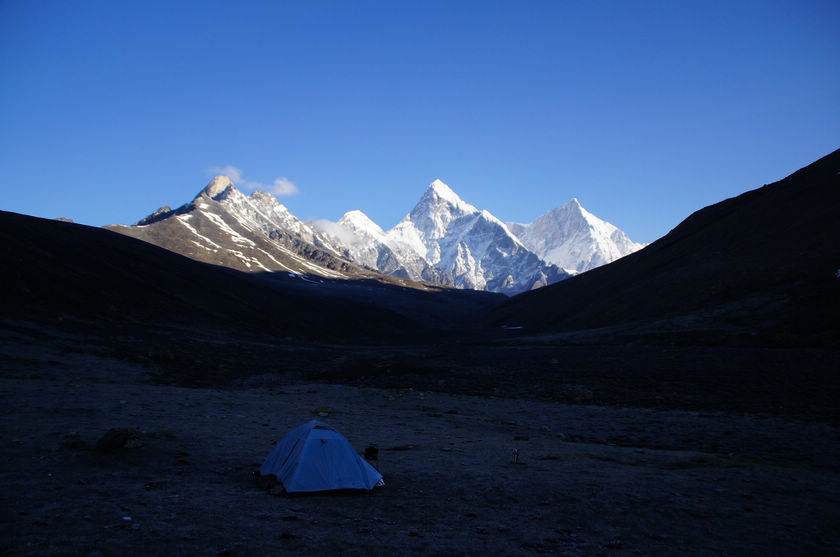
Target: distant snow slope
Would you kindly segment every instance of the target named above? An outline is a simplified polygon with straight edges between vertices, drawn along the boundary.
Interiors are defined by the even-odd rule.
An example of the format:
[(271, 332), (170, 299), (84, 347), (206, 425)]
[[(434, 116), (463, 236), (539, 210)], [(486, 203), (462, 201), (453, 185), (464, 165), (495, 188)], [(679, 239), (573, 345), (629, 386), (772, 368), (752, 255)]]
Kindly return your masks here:
[(644, 244), (635, 243), (622, 231), (610, 223), (600, 219), (583, 208), (577, 199), (573, 199), (568, 203), (552, 209), (529, 224), (508, 223), (508, 227), (528, 248), (547, 261), (566, 269), (577, 272), (582, 272), (611, 262), (642, 248)]

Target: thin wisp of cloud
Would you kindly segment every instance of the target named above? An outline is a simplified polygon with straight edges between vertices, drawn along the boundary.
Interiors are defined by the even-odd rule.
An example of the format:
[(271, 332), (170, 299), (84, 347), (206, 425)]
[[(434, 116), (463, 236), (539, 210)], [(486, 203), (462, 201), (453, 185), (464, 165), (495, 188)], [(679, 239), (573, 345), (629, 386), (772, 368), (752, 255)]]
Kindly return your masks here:
[(275, 179), (273, 184), (269, 191), (277, 196), (284, 196), (293, 195), (299, 193), (297, 186), (290, 180), (284, 177), (280, 177)]
[(288, 196), (300, 193), (297, 185), (286, 177), (279, 177), (274, 180), (272, 184), (266, 184), (256, 181), (249, 181), (244, 179), (242, 169), (231, 165), (227, 165), (222, 167), (213, 167), (209, 169), (209, 173), (226, 175), (234, 185), (240, 188), (250, 190), (261, 190), (269, 192), (276, 196)]

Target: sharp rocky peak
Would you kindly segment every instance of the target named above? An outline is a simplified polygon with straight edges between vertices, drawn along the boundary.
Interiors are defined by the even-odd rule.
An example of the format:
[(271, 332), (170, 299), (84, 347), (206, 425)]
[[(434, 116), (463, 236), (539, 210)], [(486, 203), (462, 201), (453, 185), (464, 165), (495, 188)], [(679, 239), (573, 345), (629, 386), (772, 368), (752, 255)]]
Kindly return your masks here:
[(576, 197), (568, 202), (549, 211), (544, 216), (552, 215), (557, 218), (569, 219), (571, 218), (582, 219), (588, 222), (594, 220), (601, 221), (598, 218), (584, 208)]
[(219, 175), (214, 177), (202, 191), (204, 193), (208, 196), (214, 199), (224, 193), (224, 192), (233, 187), (233, 183), (229, 177), (224, 175)]
[(429, 186), (426, 191), (426, 195), (437, 197), (455, 204), (464, 202), (461, 199), (449, 186), (439, 179), (435, 179)]
[(435, 179), (426, 190), (422, 199), (418, 206), (437, 207), (444, 205), (448, 205), (465, 214), (478, 212), (478, 209), (461, 199), (449, 186), (439, 179)]
[(559, 206), (555, 207), (554, 211), (560, 211), (566, 213), (574, 213), (581, 214), (587, 212), (576, 197), (568, 202)]
[(428, 189), (434, 192), (439, 195), (444, 196), (453, 196), (457, 197), (453, 190), (445, 183), (441, 179), (436, 179), (429, 185)]

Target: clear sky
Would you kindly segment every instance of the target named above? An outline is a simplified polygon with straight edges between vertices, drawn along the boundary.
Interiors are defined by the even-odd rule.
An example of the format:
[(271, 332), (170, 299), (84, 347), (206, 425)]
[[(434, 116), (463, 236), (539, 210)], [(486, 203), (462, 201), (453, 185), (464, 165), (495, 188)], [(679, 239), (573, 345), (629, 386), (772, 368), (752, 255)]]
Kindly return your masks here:
[(188, 203), (220, 167), (238, 168), (243, 191), (278, 188), (282, 202), (300, 218), (337, 220), (346, 210), (361, 209), (386, 230), (400, 221), (436, 177), (447, 183), (467, 201), (507, 221), (527, 222), (576, 196), (588, 210), (624, 229), (635, 241), (652, 242), (699, 208), (776, 180), (840, 147), (840, 1), (678, 1), (381, 1), (82, 1), (0, 0), (0, 208), (42, 217), (67, 217), (84, 224), (132, 223), (161, 206)]

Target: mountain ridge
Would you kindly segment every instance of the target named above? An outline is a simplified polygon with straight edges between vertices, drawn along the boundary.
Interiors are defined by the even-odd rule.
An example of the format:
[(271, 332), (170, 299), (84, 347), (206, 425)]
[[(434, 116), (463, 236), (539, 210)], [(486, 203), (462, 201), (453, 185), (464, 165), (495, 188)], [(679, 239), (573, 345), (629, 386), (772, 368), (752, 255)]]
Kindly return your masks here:
[(356, 278), (374, 275), (342, 257), (336, 247), (326, 238), (298, 219), (272, 195), (258, 190), (247, 196), (238, 190), (226, 176), (217, 176), (189, 202), (174, 210), (160, 209), (131, 226), (109, 225), (107, 229), (140, 239), (200, 261), (222, 265), (244, 271), (286, 271), (301, 274), (311, 273), (330, 278)]
[[(442, 180), (436, 179), (426, 189), (414, 208), (392, 229), (383, 232), (377, 225), (377, 240), (384, 250), (402, 260), (412, 252), (448, 276), (459, 287), (486, 289), (512, 294), (548, 284), (607, 263), (641, 248), (642, 244), (632, 242), (622, 230), (584, 210), (577, 199), (551, 210), (529, 225), (504, 222), (488, 211), (480, 209), (462, 199)], [(531, 251), (545, 264), (532, 260), (523, 267), (507, 262), (516, 272), (503, 274), (502, 261), (497, 258), (492, 264), (493, 254), (488, 252), (488, 246), (480, 246), (478, 259), (474, 253), (476, 246), (469, 246), (471, 228), (478, 234), (495, 234), (496, 247), (507, 246), (501, 251), (503, 260), (518, 251)], [(354, 236), (356, 244), (372, 232), (348, 220), (349, 212), (336, 223), (321, 223), (326, 233)], [(577, 220), (565, 217), (565, 222), (544, 222), (571, 205), (577, 206)], [(407, 276), (416, 278), (416, 267), (403, 264)], [(372, 259), (369, 253), (364, 264), (371, 265)], [(339, 230), (342, 224), (347, 225), (344, 231)], [(373, 222), (363, 213), (365, 221)], [(498, 229), (493, 233), (488, 229)]]
[(439, 179), (432, 182), (410, 213), (385, 234), (392, 244), (407, 246), (421, 256), (427, 263), (452, 276), (457, 287), (500, 292), (513, 294), (563, 279), (567, 276), (561, 269), (543, 262), (531, 253), (507, 228), (501, 220), (463, 200), (447, 185)]
[[(395, 279), (498, 292), (512, 295), (559, 281), (572, 276), (564, 268), (549, 261), (527, 245), (501, 219), (465, 201), (442, 180), (436, 179), (425, 189), (420, 199), (399, 223), (386, 232), (360, 210), (347, 211), (336, 224), (330, 221), (302, 222), (270, 193), (257, 190), (247, 195), (238, 190), (229, 177), (220, 175), (215, 177), (189, 202), (175, 209), (163, 207), (131, 225), (110, 225), (105, 228), (144, 240), (204, 262), (219, 264), (245, 271), (286, 271), (335, 278), (378, 278), (385, 281)], [(585, 246), (578, 251), (603, 252), (597, 247)], [(614, 253), (610, 252), (595, 262), (607, 262)], [(582, 241), (596, 241), (591, 234)], [(523, 231), (529, 225), (516, 225)]]

